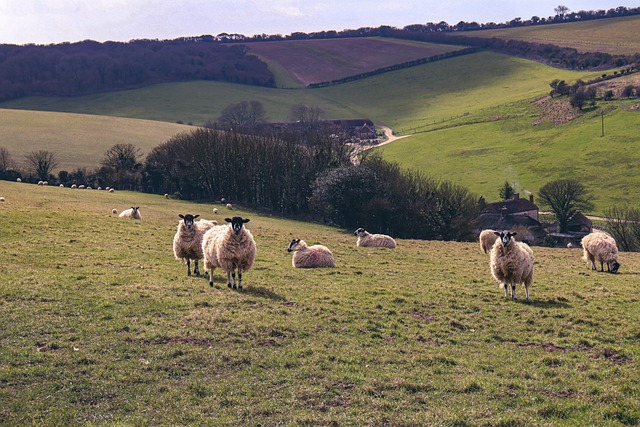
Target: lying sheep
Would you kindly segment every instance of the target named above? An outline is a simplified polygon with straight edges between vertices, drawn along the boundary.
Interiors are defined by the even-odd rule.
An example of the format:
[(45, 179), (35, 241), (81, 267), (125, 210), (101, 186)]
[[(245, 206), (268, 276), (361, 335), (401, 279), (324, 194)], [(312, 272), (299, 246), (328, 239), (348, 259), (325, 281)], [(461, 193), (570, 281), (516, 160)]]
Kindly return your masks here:
[(226, 203), (226, 208), (230, 210), (234, 209), (233, 208), (232, 204), (228, 203), (227, 205)]
[(396, 248), (396, 241), (391, 237), (387, 235), (379, 234), (371, 234), (367, 232), (364, 228), (359, 228), (353, 233), (358, 237), (356, 245), (359, 247), (373, 247)]
[(4, 197), (0, 197), (0, 202), (5, 202), (5, 198)]
[(332, 268), (336, 266), (333, 254), (325, 245), (316, 245), (308, 246), (304, 240), (296, 239), (292, 239), (287, 249), (288, 252), (294, 252), (292, 259), (292, 264), (294, 268)]
[[(227, 273), (228, 287), (236, 290), (236, 269), (238, 273), (238, 289), (242, 289), (242, 273), (250, 269), (255, 260), (256, 252), (256, 247), (254, 239), (251, 232), (243, 226), (251, 220), (236, 216), (232, 218), (224, 218), (228, 225), (218, 226), (211, 228), (204, 234), (202, 244), (202, 250), (205, 262), (205, 268), (209, 271), (210, 277), (210, 286), (213, 286), (213, 273), (215, 268), (219, 267)], [(233, 284), (231, 279), (233, 276)]]
[(214, 214), (218, 214), (218, 209), (217, 208), (213, 208), (213, 212)]
[(113, 188), (109, 188), (108, 192), (111, 193), (112, 193), (116, 190)]
[(139, 207), (132, 207), (130, 208), (125, 210), (120, 213), (119, 216), (121, 218), (133, 219), (137, 220), (141, 220), (141, 215), (139, 211)]
[(597, 271), (595, 262), (598, 261), (601, 265), (601, 271), (604, 271), (604, 263), (607, 263), (608, 272), (616, 274), (620, 266), (618, 259), (618, 249), (614, 238), (609, 234), (601, 232), (593, 232), (584, 237), (581, 242), (583, 249), (583, 260), (592, 262), (591, 263), (592, 270)]
[(112, 210), (112, 214), (117, 214), (118, 213), (116, 209), (114, 207)]
[(204, 219), (197, 222), (193, 221), (199, 217), (199, 215), (186, 214), (186, 215), (179, 214), (180, 219), (177, 230), (173, 240), (173, 250), (175, 258), (181, 261), (186, 261), (187, 267), (187, 275), (191, 277), (191, 260), (195, 261), (194, 275), (200, 275), (198, 261), (203, 258), (202, 245), (202, 239), (205, 232), (218, 224)]
[(495, 233), (495, 230), (489, 229), (485, 229), (480, 233), (479, 238), (480, 246), (485, 254), (489, 252), (496, 241), (498, 237)]
[(494, 244), (491, 250), (490, 257), (490, 265), (492, 275), (505, 290), (505, 296), (509, 298), (509, 285), (511, 288), (511, 295), (514, 300), (517, 298), (516, 293), (516, 287), (517, 283), (523, 283), (526, 294), (526, 299), (529, 300), (529, 292), (528, 287), (532, 284), (533, 280), (534, 257), (533, 252), (529, 246), (524, 243), (515, 241), (512, 237), (518, 233), (512, 232), (495, 232), (495, 235), (499, 237), (499, 243)]

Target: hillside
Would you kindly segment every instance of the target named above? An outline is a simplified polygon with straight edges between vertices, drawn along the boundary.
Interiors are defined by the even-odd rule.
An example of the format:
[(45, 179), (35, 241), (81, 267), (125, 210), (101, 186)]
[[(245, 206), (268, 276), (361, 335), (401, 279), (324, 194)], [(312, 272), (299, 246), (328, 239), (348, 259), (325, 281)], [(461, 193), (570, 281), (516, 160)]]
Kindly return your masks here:
[(461, 32), (461, 34), (477, 37), (512, 39), (574, 48), (581, 52), (603, 52), (613, 54), (631, 54), (640, 53), (640, 16), (611, 18), (577, 22), (497, 29)]
[[(536, 248), (536, 278), (531, 290), (531, 303), (508, 301), (489, 275), (487, 258), (475, 243), (400, 240), (396, 250), (357, 249), (352, 231), (260, 216), (236, 206), (234, 213), (249, 218), (259, 251), (255, 266), (244, 275), (244, 292), (229, 291), (219, 270), (212, 289), (205, 277), (186, 277), (186, 268), (173, 258), (171, 244), (179, 213), (189, 212), (220, 220), (227, 212), (214, 217), (211, 205), (187, 203), (139, 193), (86, 191), (0, 182), (2, 227), (0, 231), (0, 346), (0, 423), (4, 425), (279, 425), (558, 425), (634, 425), (640, 420), (637, 402), (640, 384), (638, 330), (640, 255), (620, 253), (621, 269), (619, 275), (591, 272), (577, 250)], [(286, 246), (294, 236), (331, 247), (339, 268), (322, 270), (294, 270)], [(143, 221), (120, 220), (109, 212), (140, 205)]]
[(132, 144), (139, 148), (143, 157), (154, 147), (164, 142), (177, 133), (191, 131), (189, 126), (157, 121), (79, 114), (0, 109), (0, 145), (8, 150), (13, 160), (21, 166), (26, 166), (24, 156), (33, 151), (44, 149), (55, 153), (59, 164), (57, 169), (71, 171), (77, 168), (87, 168), (91, 170), (98, 167), (105, 151), (116, 144)]
[[(393, 65), (430, 57), (461, 49), (460, 47), (408, 41), (388, 38), (370, 37), (366, 38), (355, 38), (316, 40), (306, 40), (248, 43), (249, 53), (257, 55), (268, 63), (279, 81), (278, 87), (287, 87), (289, 79), (293, 79), (300, 85), (305, 86), (309, 84), (335, 80), (375, 70)], [(281, 76), (276, 70), (286, 70), (287, 76)]]

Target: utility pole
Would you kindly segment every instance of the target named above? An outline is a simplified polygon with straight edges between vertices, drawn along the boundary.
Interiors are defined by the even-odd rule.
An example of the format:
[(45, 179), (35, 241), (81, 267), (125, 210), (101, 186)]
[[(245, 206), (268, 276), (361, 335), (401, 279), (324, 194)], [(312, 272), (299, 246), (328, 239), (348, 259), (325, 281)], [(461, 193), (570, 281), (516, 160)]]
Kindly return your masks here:
[(602, 129), (601, 133), (601, 137), (604, 137), (604, 111), (601, 111), (601, 129)]

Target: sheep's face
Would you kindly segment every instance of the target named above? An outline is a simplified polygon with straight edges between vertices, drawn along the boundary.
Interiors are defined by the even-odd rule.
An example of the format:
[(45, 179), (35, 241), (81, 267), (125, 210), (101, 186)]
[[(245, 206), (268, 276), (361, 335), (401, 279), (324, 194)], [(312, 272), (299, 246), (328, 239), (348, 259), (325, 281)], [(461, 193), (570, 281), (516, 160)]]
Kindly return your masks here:
[(365, 229), (363, 228), (357, 228), (359, 229), (355, 230), (354, 235), (359, 236), (365, 233)]
[(609, 270), (610, 272), (616, 274), (620, 266), (620, 264), (616, 261), (612, 261), (609, 266)]
[(513, 239), (511, 238), (517, 234), (516, 232), (495, 232), (494, 234), (498, 236), (500, 241), (503, 246), (503, 247), (507, 247), (511, 242)]
[(240, 234), (242, 230), (244, 224), (249, 222), (251, 220), (247, 219), (243, 219), (242, 217), (235, 217), (231, 218), (225, 218), (226, 222), (231, 224), (231, 227), (236, 235)]
[(295, 251), (299, 249), (298, 247), (300, 240), (301, 239), (292, 239), (287, 249), (288, 253), (289, 252)]
[(179, 214), (179, 216), (184, 222), (184, 224), (187, 229), (191, 229), (194, 225), (194, 220), (200, 216), (198, 215), (187, 214), (185, 215)]

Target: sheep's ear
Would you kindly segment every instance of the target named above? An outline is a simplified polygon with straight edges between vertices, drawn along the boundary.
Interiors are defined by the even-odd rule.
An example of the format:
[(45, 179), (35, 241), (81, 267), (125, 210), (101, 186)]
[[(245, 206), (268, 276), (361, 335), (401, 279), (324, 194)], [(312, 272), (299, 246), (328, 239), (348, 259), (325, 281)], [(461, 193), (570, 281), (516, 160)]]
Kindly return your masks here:
[(225, 218), (225, 221), (229, 223), (230, 222), (232, 222), (232, 219), (230, 218)]
[(178, 216), (183, 219), (184, 219), (184, 215), (183, 214), (179, 214)]
[(514, 236), (517, 235), (517, 232), (510, 232), (509, 234), (510, 236)]
[(501, 233), (496, 231), (493, 233), (497, 236), (501, 237)]
[(194, 215), (194, 219), (198, 218), (200, 215), (198, 214), (196, 215)]
[(248, 219), (243, 219), (243, 223), (247, 223), (251, 220), (247, 218)]

